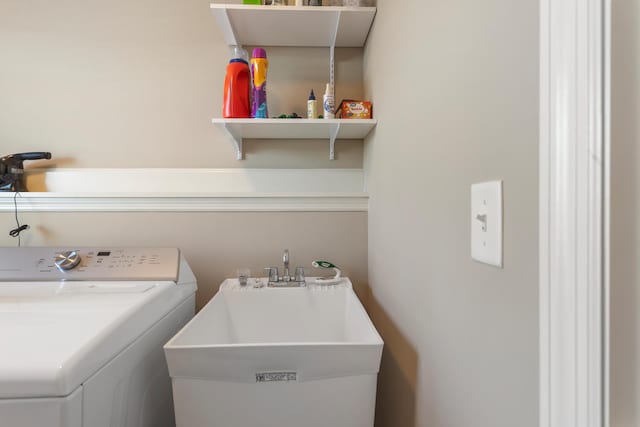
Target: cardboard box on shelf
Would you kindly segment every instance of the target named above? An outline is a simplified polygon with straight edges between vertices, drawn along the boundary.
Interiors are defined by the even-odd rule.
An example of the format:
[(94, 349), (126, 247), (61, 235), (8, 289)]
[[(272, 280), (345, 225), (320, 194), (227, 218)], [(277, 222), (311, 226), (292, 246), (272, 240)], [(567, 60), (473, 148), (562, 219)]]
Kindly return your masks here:
[(372, 106), (371, 102), (367, 101), (347, 100), (342, 100), (339, 105), (336, 112), (336, 118), (349, 119), (372, 119)]

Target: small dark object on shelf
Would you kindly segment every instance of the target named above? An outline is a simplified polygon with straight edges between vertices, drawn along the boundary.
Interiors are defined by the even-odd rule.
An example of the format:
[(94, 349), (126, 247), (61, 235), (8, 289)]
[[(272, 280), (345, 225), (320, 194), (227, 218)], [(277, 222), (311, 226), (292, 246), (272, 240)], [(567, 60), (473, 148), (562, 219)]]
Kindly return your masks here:
[(286, 114), (282, 114), (274, 118), (281, 119), (298, 119), (303, 118), (296, 113), (294, 112), (288, 115)]
[(8, 155), (0, 157), (0, 191), (5, 192), (27, 192), (24, 174), (24, 170), (23, 161), (28, 160), (51, 159), (51, 153), (47, 152), (27, 152)]

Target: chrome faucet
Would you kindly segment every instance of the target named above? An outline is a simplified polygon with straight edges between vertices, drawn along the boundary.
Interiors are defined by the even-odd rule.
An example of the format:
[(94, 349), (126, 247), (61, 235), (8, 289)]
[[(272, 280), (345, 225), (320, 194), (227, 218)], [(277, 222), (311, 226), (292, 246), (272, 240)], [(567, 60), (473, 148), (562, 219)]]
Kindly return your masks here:
[(278, 267), (265, 267), (264, 269), (268, 277), (268, 286), (273, 287), (301, 287), (306, 286), (306, 283), (304, 275), (304, 270), (301, 266), (296, 268), (296, 277), (291, 277), (289, 266), (290, 255), (288, 249), (285, 249), (283, 255), (284, 272), (282, 276), (278, 276)]
[(283, 257), (284, 269), (282, 279), (282, 281), (287, 282), (289, 282), (291, 278), (290, 276), (289, 267), (289, 253), (288, 249), (285, 249), (284, 252)]

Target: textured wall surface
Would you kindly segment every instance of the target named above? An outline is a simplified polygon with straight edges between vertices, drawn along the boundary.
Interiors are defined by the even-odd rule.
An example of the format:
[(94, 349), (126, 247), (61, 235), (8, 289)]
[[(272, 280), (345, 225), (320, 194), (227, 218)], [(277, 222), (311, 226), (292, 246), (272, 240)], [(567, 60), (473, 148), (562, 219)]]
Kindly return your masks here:
[[(378, 426), (466, 427), (533, 427), (538, 425), (538, 224), (538, 2), (533, 0), (492, 0), (416, 1), (379, 1), (377, 17), (365, 51), (365, 93), (374, 103), (379, 124), (365, 144), (365, 165), (370, 195), (369, 228), (369, 280), (374, 318), (381, 326), (387, 344), (380, 383)], [(470, 260), (470, 184), (495, 179), (504, 179), (504, 270), (479, 264)]]
[(640, 410), (638, 406), (640, 395), (640, 268), (638, 260), (640, 253), (640, 229), (637, 224), (640, 213), (640, 151), (639, 146), (640, 126), (638, 120), (640, 112), (640, 87), (638, 74), (640, 70), (640, 2), (636, 0), (621, 0), (612, 2), (612, 80), (611, 185), (611, 352), (611, 427), (635, 427), (640, 425)]
[[(197, 304), (199, 309), (214, 295), (224, 278), (235, 277), (237, 268), (249, 267), (254, 275), (264, 276), (262, 268), (266, 266), (281, 266), (283, 249), (289, 248), (291, 267), (305, 266), (308, 275), (322, 275), (310, 265), (315, 258), (335, 261), (352, 280), (361, 298), (367, 298), (367, 213), (206, 213), (24, 213), (19, 215), (21, 223), (29, 223), (32, 228), (23, 236), (22, 244), (32, 246), (153, 246), (181, 248), (198, 280)], [(15, 227), (13, 215), (3, 214), (0, 218), (0, 230), (8, 230)], [(18, 242), (3, 232), (0, 238), (0, 246), (13, 246)]]

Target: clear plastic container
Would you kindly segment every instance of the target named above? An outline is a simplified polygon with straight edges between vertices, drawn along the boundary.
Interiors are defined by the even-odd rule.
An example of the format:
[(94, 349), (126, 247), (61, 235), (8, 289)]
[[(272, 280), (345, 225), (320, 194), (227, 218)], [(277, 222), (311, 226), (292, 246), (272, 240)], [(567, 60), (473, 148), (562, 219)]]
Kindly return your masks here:
[(375, 5), (373, 0), (341, 0), (341, 2), (344, 6), (353, 7), (370, 7)]

